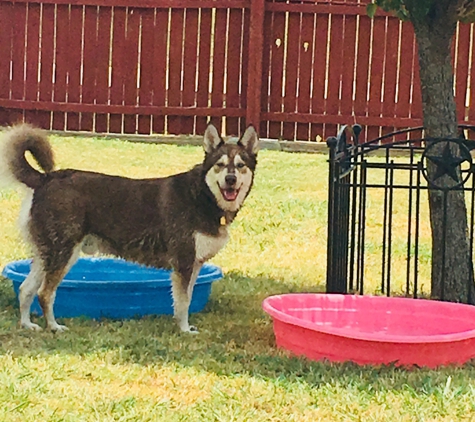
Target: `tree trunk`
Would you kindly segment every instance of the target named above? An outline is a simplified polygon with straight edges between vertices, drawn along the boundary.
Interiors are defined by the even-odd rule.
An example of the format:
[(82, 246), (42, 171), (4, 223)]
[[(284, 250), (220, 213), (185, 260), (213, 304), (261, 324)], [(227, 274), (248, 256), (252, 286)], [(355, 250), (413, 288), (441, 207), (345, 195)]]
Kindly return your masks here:
[[(456, 26), (456, 17), (436, 5), (428, 15), (418, 19), (412, 19), (418, 44), (424, 125), (427, 138), (457, 138), (457, 117), (453, 89), (453, 73), (451, 49), (452, 40)], [(474, 303), (473, 286), (473, 268), (470, 253), (467, 223), (467, 212), (463, 190), (441, 190), (429, 189), (430, 218), (432, 234), (432, 259), (431, 292), (432, 298), (456, 302)], [(445, 174), (436, 183), (448, 188), (456, 183)], [(447, 143), (443, 142), (432, 147), (432, 155), (440, 156)], [(437, 169), (433, 162), (428, 161), (428, 170), (429, 178)], [(458, 147), (452, 147), (452, 152), (458, 154)]]

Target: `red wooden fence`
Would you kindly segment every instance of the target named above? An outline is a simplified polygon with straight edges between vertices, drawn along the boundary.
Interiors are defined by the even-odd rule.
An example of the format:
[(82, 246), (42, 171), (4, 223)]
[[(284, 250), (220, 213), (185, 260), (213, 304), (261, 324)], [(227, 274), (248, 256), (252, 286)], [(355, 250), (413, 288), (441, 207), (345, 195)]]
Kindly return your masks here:
[[(174, 134), (202, 134), (209, 118), (221, 126), (224, 133), (237, 136), (249, 122), (259, 127), (261, 137), (284, 139), (317, 140), (335, 134), (339, 124), (357, 122), (366, 126), (369, 137), (398, 128), (421, 125), (420, 86), (418, 76), (417, 50), (411, 25), (383, 13), (370, 20), (366, 15), (367, 0), (337, 1), (299, 0), (80, 0), (0, 0), (0, 125), (24, 120), (55, 130), (135, 134), (169, 133)], [(456, 98), (460, 120), (475, 124), (475, 93), (472, 66), (475, 35), (471, 25), (460, 25), (454, 45), (454, 63), (456, 71)]]

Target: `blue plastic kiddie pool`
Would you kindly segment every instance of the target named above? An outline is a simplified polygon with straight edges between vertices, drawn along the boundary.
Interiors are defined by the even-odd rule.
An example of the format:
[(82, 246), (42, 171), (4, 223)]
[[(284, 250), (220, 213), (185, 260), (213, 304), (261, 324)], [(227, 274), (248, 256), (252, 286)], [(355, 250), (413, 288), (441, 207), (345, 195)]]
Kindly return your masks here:
[[(58, 287), (54, 307), (55, 317), (70, 317), (85, 316), (93, 318), (107, 317), (117, 319), (136, 317), (148, 315), (168, 315), (173, 314), (173, 305), (171, 291), (170, 270), (147, 267), (119, 259), (107, 258), (79, 258)], [(202, 311), (210, 296), (212, 282), (221, 279), (223, 275), (219, 267), (209, 264), (205, 264), (200, 271), (193, 293), (190, 309), (190, 314)], [(30, 272), (31, 260), (21, 260), (8, 263), (1, 274), (13, 281), (14, 293), (18, 296), (20, 286)], [(43, 314), (36, 297), (31, 308), (32, 313)]]

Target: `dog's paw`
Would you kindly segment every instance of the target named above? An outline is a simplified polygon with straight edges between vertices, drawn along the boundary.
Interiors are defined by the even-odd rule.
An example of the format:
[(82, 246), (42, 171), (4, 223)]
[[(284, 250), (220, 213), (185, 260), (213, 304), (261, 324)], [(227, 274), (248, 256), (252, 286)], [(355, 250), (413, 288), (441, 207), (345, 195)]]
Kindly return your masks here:
[(49, 328), (52, 332), (57, 333), (61, 333), (69, 330), (69, 328), (67, 326), (58, 324), (56, 324), (49, 327)]
[(190, 325), (192, 326), (189, 326), (187, 330), (182, 330), (183, 332), (191, 334), (199, 334), (199, 332), (196, 326)]
[(42, 327), (41, 327), (37, 324), (30, 322), (23, 322), (22, 324), (21, 322), (21, 327), (28, 330), (35, 331), (42, 331)]

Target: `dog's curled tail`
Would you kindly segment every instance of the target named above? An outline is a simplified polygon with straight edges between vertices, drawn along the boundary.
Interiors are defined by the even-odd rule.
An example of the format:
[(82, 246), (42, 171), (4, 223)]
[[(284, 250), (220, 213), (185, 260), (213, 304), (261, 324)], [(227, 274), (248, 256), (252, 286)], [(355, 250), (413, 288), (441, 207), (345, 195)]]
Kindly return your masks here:
[[(35, 189), (41, 186), (46, 173), (51, 172), (54, 167), (54, 159), (52, 149), (45, 132), (28, 124), (20, 124), (7, 129), (2, 135), (2, 139), (0, 143), (0, 178), (5, 183), (9, 183), (17, 181), (22, 183), (30, 188)], [(30, 152), (33, 157), (44, 172), (43, 174), (30, 165), (25, 156), (26, 152)]]

